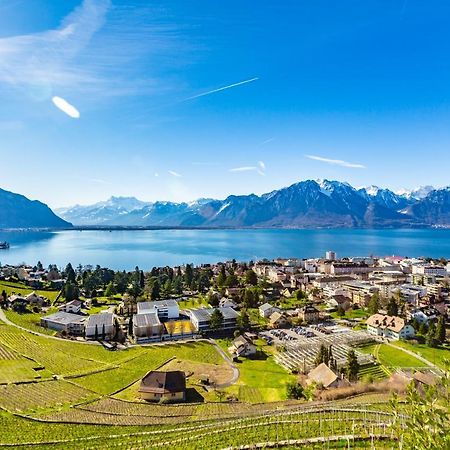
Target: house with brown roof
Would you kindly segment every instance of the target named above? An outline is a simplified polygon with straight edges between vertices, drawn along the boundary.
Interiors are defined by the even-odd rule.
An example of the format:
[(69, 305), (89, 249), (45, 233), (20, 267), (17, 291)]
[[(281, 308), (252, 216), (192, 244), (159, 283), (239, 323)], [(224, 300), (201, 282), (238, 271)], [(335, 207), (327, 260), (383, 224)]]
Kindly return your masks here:
[(303, 322), (310, 323), (317, 323), (319, 320), (319, 310), (314, 307), (315, 306), (309, 305), (305, 305), (305, 306), (299, 309), (298, 316)]
[(332, 388), (338, 387), (340, 380), (339, 376), (328, 367), (325, 363), (322, 363), (308, 373), (308, 383), (315, 383), (322, 386), (327, 389)]
[(145, 375), (141, 381), (140, 387), (138, 391), (140, 398), (144, 400), (157, 402), (161, 401), (174, 402), (178, 402), (185, 401), (186, 397), (186, 376), (184, 372), (180, 371), (170, 371), (166, 372), (162, 371), (150, 371)]
[(287, 325), (287, 320), (285, 316), (280, 312), (274, 312), (270, 315), (269, 320), (269, 324), (271, 328), (278, 328), (283, 327)]
[(413, 338), (415, 335), (415, 331), (412, 325), (406, 323), (404, 319), (396, 316), (391, 316), (379, 314), (374, 314), (368, 318), (366, 324), (368, 333), (373, 335), (393, 340), (397, 340)]
[(242, 356), (247, 357), (253, 355), (255, 355), (257, 351), (256, 347), (250, 339), (248, 339), (244, 336), (238, 336), (233, 342), (229, 348), (229, 352), (237, 356)]

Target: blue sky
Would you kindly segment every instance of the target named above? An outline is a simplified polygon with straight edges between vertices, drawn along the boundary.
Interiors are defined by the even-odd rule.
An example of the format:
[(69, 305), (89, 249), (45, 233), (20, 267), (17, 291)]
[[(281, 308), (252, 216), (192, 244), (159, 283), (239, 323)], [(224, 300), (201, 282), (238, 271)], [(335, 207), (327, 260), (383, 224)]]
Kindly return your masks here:
[[(54, 207), (103, 200), (112, 195), (131, 195), (142, 199), (183, 201), (203, 197), (222, 198), (229, 194), (263, 193), (308, 178), (342, 179), (356, 186), (375, 184), (396, 189), (427, 184), (450, 185), (450, 30), (450, 3), (430, 0), (304, 1), (182, 0), (162, 1), (140, 0), (0, 0), (0, 187), (42, 200)], [(53, 97), (60, 97), (75, 107), (81, 117), (73, 118), (54, 105)]]

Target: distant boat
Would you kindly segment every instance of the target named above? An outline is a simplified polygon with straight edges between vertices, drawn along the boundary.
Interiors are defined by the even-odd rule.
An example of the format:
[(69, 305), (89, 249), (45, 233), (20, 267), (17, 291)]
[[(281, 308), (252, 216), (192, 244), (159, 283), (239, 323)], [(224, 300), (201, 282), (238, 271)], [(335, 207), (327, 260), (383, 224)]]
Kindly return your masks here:
[(0, 242), (0, 249), (9, 249), (10, 245), (8, 242), (4, 241), (5, 242)]

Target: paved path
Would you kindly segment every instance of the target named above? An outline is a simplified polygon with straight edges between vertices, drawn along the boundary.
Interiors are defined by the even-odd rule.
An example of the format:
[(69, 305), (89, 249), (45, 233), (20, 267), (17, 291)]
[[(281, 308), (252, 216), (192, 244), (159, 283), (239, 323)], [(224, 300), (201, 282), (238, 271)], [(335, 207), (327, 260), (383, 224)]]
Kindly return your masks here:
[(230, 386), (234, 384), (238, 379), (240, 374), (239, 370), (233, 362), (224, 351), (213, 339), (209, 339), (209, 342), (213, 345), (214, 345), (216, 349), (222, 357), (232, 370), (233, 371), (233, 375), (231, 380), (225, 383), (215, 385), (217, 386), (215, 387), (221, 388), (225, 388)]

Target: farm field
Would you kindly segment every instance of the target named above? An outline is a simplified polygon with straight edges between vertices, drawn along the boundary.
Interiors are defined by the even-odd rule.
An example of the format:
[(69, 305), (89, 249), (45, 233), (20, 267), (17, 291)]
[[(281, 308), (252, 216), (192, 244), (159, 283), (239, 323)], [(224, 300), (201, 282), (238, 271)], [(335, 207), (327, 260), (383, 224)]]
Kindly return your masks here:
[[(173, 449), (224, 448), (237, 445), (280, 441), (290, 439), (310, 439), (317, 436), (329, 437), (351, 433), (369, 441), (369, 433), (378, 434), (388, 434), (390, 415), (364, 405), (364, 408), (335, 407), (331, 410), (327, 408), (309, 408), (281, 411), (273, 410), (259, 413), (255, 411), (249, 416), (240, 415), (228, 418), (210, 418), (201, 422), (194, 421), (186, 421), (184, 417), (177, 419), (183, 422), (152, 425), (120, 425), (120, 418), (116, 418), (116, 425), (108, 425), (102, 421), (102, 414), (97, 415), (98, 424), (73, 423), (69, 426), (65, 424), (28, 420), (5, 413), (0, 413), (0, 424), (2, 428), (2, 444), (31, 445), (36, 448), (76, 449), (85, 448), (126, 448), (141, 449), (162, 446)], [(51, 420), (51, 415), (42, 417)]]
[[(112, 448), (147, 449), (163, 445), (171, 449), (224, 448), (244, 443), (251, 445), (276, 439), (298, 439), (307, 449), (310, 441), (304, 440), (316, 436), (334, 436), (340, 433), (353, 431), (357, 438), (368, 439), (367, 430), (384, 434), (386, 420), (379, 403), (374, 400), (358, 398), (357, 407), (342, 403), (342, 410), (337, 411), (335, 402), (331, 411), (325, 405), (318, 408), (303, 401), (286, 400), (286, 383), (296, 378), (276, 363), (273, 357), (274, 349), (261, 340), (255, 341), (260, 352), (255, 359), (242, 358), (236, 364), (240, 374), (237, 383), (221, 389), (225, 396), (235, 397), (240, 402), (230, 402), (218, 397), (214, 389), (208, 391), (198, 383), (204, 372), (224, 377), (232, 373), (227, 363), (211, 342), (204, 341), (133, 347), (123, 351), (110, 352), (101, 346), (57, 339), (50, 336), (39, 336), (6, 324), (0, 324), (0, 367), (10, 367), (0, 373), (0, 425), (3, 430), (0, 445), (15, 444), (15, 448), (55, 449)], [(187, 387), (196, 390), (195, 402), (181, 405), (150, 405), (139, 400), (136, 395), (139, 381), (145, 373), (162, 366), (174, 369), (181, 367), (192, 377)], [(218, 342), (225, 351), (229, 341), (223, 340)], [(330, 441), (327, 448), (334, 448)], [(363, 407), (364, 413), (357, 411)]]

